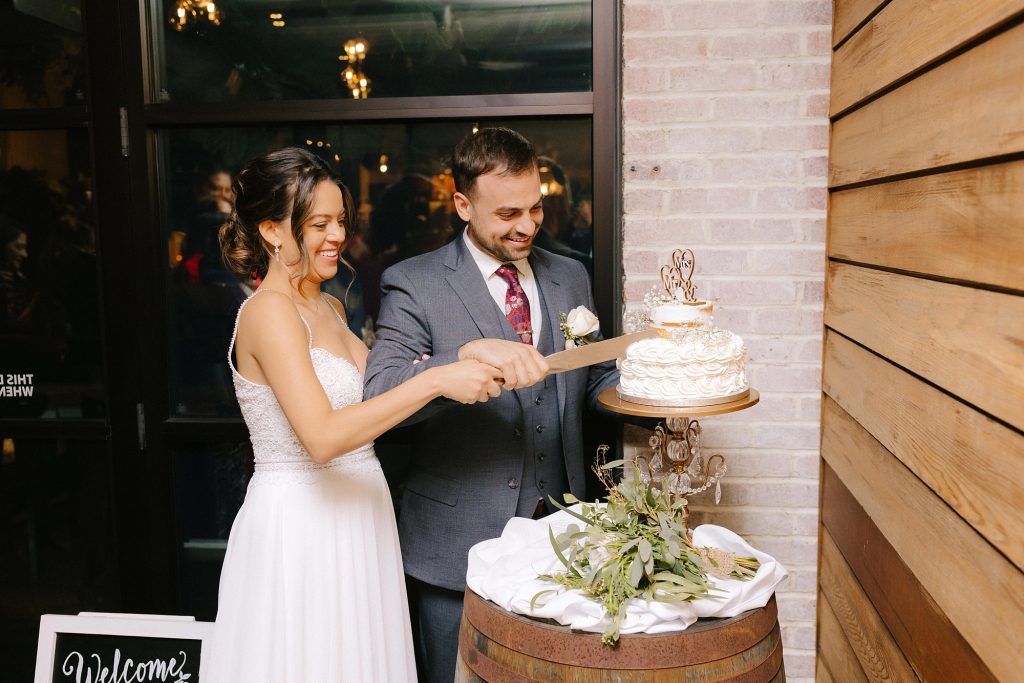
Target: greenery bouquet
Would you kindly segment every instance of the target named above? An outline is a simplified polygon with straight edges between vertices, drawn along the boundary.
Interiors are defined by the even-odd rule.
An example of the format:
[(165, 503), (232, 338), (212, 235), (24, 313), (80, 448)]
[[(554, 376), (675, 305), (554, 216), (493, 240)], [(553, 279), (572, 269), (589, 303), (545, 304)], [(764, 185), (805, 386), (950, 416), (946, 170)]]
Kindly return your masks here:
[[(685, 525), (687, 498), (642, 482), (637, 465), (620, 460), (604, 462), (608, 446), (600, 446), (594, 470), (608, 492), (605, 503), (582, 503), (578, 513), (552, 500), (554, 505), (581, 521), (585, 525), (570, 524), (564, 532), (557, 535), (549, 528), (550, 543), (566, 571), (539, 576), (543, 580), (557, 583), (600, 601), (611, 622), (601, 638), (609, 646), (617, 642), (629, 601), (634, 598), (672, 603), (716, 596), (716, 589), (709, 584), (708, 576), (746, 580), (754, 576), (761, 563), (754, 557), (742, 557), (717, 548), (694, 546)], [(634, 468), (633, 474), (615, 485), (611, 471), (620, 465)], [(560, 592), (557, 588), (538, 592), (531, 601), (531, 610), (545, 595)], [(567, 506), (580, 502), (570, 494), (564, 496)]]

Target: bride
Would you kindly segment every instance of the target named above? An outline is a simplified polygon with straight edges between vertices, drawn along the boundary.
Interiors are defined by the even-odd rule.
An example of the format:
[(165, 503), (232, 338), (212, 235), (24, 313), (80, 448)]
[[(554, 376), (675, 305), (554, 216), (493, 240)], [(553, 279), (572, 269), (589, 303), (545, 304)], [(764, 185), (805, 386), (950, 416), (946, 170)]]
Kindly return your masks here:
[(235, 179), (236, 209), (220, 232), (224, 262), (240, 275), (267, 272), (258, 290), (241, 306), (228, 354), (238, 402), (251, 435), (256, 470), (231, 531), (220, 581), (218, 614), (205, 677), (211, 683), (258, 683), (365, 681), (405, 683), (416, 678), (404, 576), (390, 495), (371, 441), (435, 398), (444, 397), (468, 404), (499, 395), (498, 370), (476, 361), (463, 361), (426, 370), (393, 390), (363, 402), (362, 381), (368, 350), (346, 326), (341, 303), (320, 291), (319, 284), (335, 276), (352, 211), (347, 192), (322, 159), (293, 146), (251, 161)]

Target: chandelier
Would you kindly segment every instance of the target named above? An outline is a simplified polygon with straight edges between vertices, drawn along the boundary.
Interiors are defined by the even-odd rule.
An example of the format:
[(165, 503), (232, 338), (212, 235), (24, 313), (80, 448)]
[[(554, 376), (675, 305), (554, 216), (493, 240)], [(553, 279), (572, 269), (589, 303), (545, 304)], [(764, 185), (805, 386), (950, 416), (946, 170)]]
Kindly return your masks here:
[(342, 81), (354, 99), (366, 99), (371, 91), (370, 82), (362, 68), (363, 62), (369, 50), (369, 44), (365, 39), (357, 38), (346, 41), (343, 46), (344, 53), (339, 56), (339, 60), (347, 63), (346, 67), (341, 73)]
[(214, 26), (219, 26), (223, 19), (223, 11), (218, 8), (214, 2), (204, 2), (200, 0), (176, 0), (175, 7), (168, 22), (174, 25), (176, 31), (182, 32), (186, 27), (196, 28), (203, 20)]
[(652, 453), (648, 456), (637, 454), (636, 459), (641, 469), (640, 478), (645, 484), (654, 481), (658, 487), (683, 496), (700, 493), (714, 485), (716, 505), (722, 497), (720, 481), (727, 471), (722, 454), (715, 454), (706, 460), (700, 450), (700, 440), (701, 428), (697, 420), (684, 417), (670, 417), (657, 425), (649, 440)]

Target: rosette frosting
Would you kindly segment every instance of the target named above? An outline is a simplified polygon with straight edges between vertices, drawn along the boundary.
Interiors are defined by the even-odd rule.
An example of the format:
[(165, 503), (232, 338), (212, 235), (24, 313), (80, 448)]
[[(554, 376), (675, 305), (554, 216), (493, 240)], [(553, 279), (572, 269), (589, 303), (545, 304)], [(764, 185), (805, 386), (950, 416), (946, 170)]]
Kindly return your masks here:
[(682, 404), (740, 394), (748, 389), (744, 366), (745, 349), (741, 338), (728, 330), (704, 327), (686, 330), (669, 338), (647, 339), (633, 343), (628, 347), (624, 358), (619, 361), (620, 381), (619, 392), (625, 397), (655, 400), (661, 405)]

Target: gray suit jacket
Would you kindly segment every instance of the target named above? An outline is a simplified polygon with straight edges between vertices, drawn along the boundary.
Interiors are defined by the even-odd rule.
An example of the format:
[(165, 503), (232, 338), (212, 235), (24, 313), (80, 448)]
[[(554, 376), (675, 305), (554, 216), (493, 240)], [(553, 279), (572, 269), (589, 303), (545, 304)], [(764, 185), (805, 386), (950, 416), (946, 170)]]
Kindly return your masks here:
[[(406, 573), (430, 584), (454, 590), (464, 589), (468, 550), (476, 542), (498, 536), (517, 508), (519, 490), (509, 485), (523, 476), (524, 458), (533, 457), (524, 435), (526, 428), (520, 391), (511, 391), (482, 404), (464, 405), (443, 398), (433, 401), (404, 423), (416, 425), (411, 461), (404, 482), (399, 529)], [(365, 378), (366, 399), (387, 391), (427, 368), (456, 361), (459, 347), (479, 338), (519, 339), (494, 301), (461, 236), (439, 250), (403, 261), (384, 272), (382, 279), (382, 302), (376, 340), (369, 356)], [(585, 406), (595, 407), (598, 393), (619, 381), (613, 362), (556, 375), (557, 401), (547, 401), (539, 409), (559, 411), (566, 478), (573, 493), (582, 499), (585, 494), (585, 475), (594, 455), (582, 453), (582, 413)], [(534, 247), (529, 260), (541, 295), (544, 320), (544, 334), (552, 333), (557, 345), (564, 346), (559, 315), (581, 305), (595, 311), (587, 273), (579, 262)], [(432, 355), (428, 361), (412, 364), (424, 353)]]

